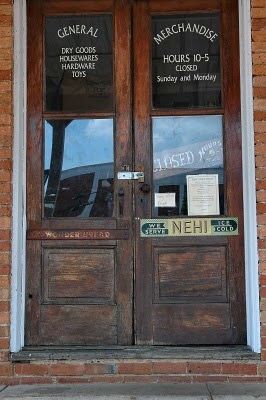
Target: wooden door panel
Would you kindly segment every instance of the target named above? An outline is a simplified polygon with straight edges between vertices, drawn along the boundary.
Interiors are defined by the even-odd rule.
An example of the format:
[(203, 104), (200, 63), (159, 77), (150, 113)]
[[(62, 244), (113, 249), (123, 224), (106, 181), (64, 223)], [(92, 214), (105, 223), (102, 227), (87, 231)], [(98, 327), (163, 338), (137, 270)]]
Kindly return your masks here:
[[(246, 341), (245, 308), (243, 225), (242, 176), (239, 72), (239, 53), (237, 23), (238, 15), (238, 2), (226, 0), (218, 1), (196, 1), (149, 0), (134, 3), (134, 59), (135, 73), (134, 92), (136, 100), (134, 112), (135, 126), (136, 166), (142, 165), (145, 176), (145, 181), (150, 187), (150, 192), (143, 193), (139, 185), (135, 184), (136, 215), (141, 219), (160, 218), (154, 215), (153, 165), (152, 142), (154, 117), (175, 117), (216, 116), (222, 120), (221, 138), (223, 142), (224, 174), (223, 188), (220, 184), (219, 190), (224, 198), (222, 215), (236, 217), (239, 221), (239, 237), (171, 238), (164, 237), (157, 239), (139, 237), (140, 227), (137, 223), (136, 256), (136, 338), (138, 344), (174, 345), (187, 344), (242, 344)], [(215, 15), (216, 25), (220, 27), (220, 45), (218, 49), (221, 66), (221, 99), (216, 108), (208, 106), (194, 107), (179, 106), (180, 102), (176, 101), (177, 106), (153, 108), (152, 48), (154, 29), (152, 18), (162, 17), (171, 18), (173, 25), (175, 16), (184, 18), (187, 13), (188, 17), (200, 14)], [(164, 183), (166, 193), (176, 190), (179, 205), (187, 199), (184, 195), (180, 202), (179, 196), (182, 190), (174, 188), (173, 174), (166, 175), (170, 183)], [(161, 22), (158, 41), (159, 45), (170, 36), (168, 25)], [(170, 125), (166, 124), (164, 129), (156, 130), (156, 136), (161, 135), (162, 140), (167, 131), (174, 132)], [(180, 206), (180, 214), (174, 214), (172, 218), (189, 217)], [(176, 37), (177, 43), (182, 34), (182, 29)], [(166, 48), (157, 57), (167, 54)], [(195, 174), (205, 173), (195, 168)], [(175, 54), (172, 41), (171, 54)], [(162, 171), (162, 179), (168, 167)], [(177, 131), (182, 136), (187, 132)], [(191, 144), (197, 141), (197, 134)], [(235, 29), (228, 29), (228, 24)], [(191, 120), (192, 129), (196, 130)], [(166, 75), (170, 73), (168, 67)], [(238, 188), (236, 196), (234, 190)]]
[(43, 299), (46, 304), (49, 303), (60, 304), (68, 302), (74, 304), (83, 303), (94, 304), (92, 303), (111, 304), (115, 303), (114, 291), (115, 287), (115, 248), (107, 248), (101, 247), (91, 248), (64, 248), (61, 245), (60, 248), (43, 248), (43, 264), (42, 268), (43, 274)]
[[(132, 317), (133, 267), (132, 218), (133, 214), (131, 182), (124, 181), (116, 182), (116, 174), (126, 165), (132, 168), (132, 153), (130, 69), (131, 7), (122, 0), (76, 1), (28, 0), (28, 110), (27, 217), (27, 282), (26, 305), (26, 345), (132, 345)], [(74, 61), (81, 56), (80, 49), (96, 52), (99, 46), (98, 60), (102, 57), (111, 58), (114, 67), (106, 69), (102, 58), (100, 76), (109, 73), (106, 89), (108, 96), (107, 106), (100, 110), (102, 102), (97, 98), (94, 112), (95, 93), (105, 96), (102, 82), (95, 81), (93, 76), (88, 76), (93, 67), (86, 70), (86, 80), (82, 80), (81, 73), (78, 78), (65, 70), (64, 74), (59, 61), (63, 53), (75, 51)], [(99, 149), (90, 153), (89, 139), (101, 137)], [(51, 92), (57, 84), (60, 94), (56, 98), (60, 103), (60, 107), (52, 100)], [(73, 122), (77, 127), (72, 133), (74, 141), (70, 141), (67, 131)], [(88, 33), (92, 24), (98, 24), (98, 31), (93, 30), (94, 36)], [(51, 32), (59, 36), (54, 47)], [(108, 147), (104, 141), (107, 134), (111, 139)], [(103, 35), (103, 41), (96, 39), (96, 32)], [(71, 83), (75, 89), (71, 98), (69, 91)], [(93, 133), (93, 126), (104, 124), (98, 130)], [(76, 38), (68, 41), (69, 37), (77, 34)], [(95, 51), (91, 46), (95, 37)], [(59, 27), (65, 34), (58, 35)], [(93, 158), (98, 150), (100, 157)], [(71, 56), (68, 61), (61, 61), (72, 64)], [(48, 72), (46, 60), (50, 62)], [(92, 37), (87, 41), (85, 34)], [(57, 70), (51, 61), (53, 57)], [(85, 134), (82, 139), (82, 128)]]
[(40, 340), (42, 344), (47, 345), (113, 345), (118, 343), (117, 316), (117, 306), (96, 305), (91, 306), (77, 305), (71, 305), (42, 305), (40, 315)]
[(226, 247), (195, 246), (184, 248), (181, 247), (171, 248), (164, 248), (162, 247), (154, 249), (155, 268), (154, 303), (169, 302), (193, 302), (197, 301), (202, 302), (223, 302), (227, 301), (226, 261)]
[(165, 305), (153, 304), (153, 311), (152, 319), (153, 331), (153, 345), (189, 345), (193, 344), (198, 345), (215, 345), (227, 344), (234, 341), (234, 330), (231, 326), (230, 309), (230, 304), (198, 304), (171, 304)]

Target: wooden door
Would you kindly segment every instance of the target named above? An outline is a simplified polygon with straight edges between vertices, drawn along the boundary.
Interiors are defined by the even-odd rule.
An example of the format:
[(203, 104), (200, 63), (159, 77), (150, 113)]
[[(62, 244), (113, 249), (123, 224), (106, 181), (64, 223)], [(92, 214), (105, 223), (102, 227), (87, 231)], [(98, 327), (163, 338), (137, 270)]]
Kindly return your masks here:
[[(26, 345), (149, 345), (238, 344), (245, 343), (244, 265), (239, 66), (237, 0), (131, 0), (63, 1), (49, 0), (28, 0), (28, 71), (27, 222)], [(187, 235), (176, 237), (141, 237), (143, 219), (166, 221), (178, 218)], [(238, 217), (238, 236), (198, 236), (206, 217)], [(208, 208), (202, 201), (202, 192), (210, 187)], [(144, 178), (139, 179), (129, 172), (144, 172)]]
[(116, 172), (132, 167), (131, 136), (130, 9), (126, 2), (106, 0), (85, 1), (28, 0), (28, 113), (27, 214), (27, 280), (26, 303), (26, 345), (132, 345), (132, 303), (133, 293), (132, 218), (133, 214), (131, 181), (116, 181)]
[[(135, 301), (136, 317), (136, 343), (157, 345), (226, 344), (245, 343), (245, 317), (242, 184), (238, 28), (238, 2), (234, 0), (188, 0), (184, 1), (164, 0), (135, 1), (134, 8), (134, 98), (135, 154), (136, 170), (143, 168), (145, 175), (145, 185), (137, 184), (135, 188), (136, 210), (136, 296)], [(199, 217), (212, 215), (239, 217), (239, 236), (218, 236), (198, 237), (200, 220), (195, 224), (193, 233), (191, 215)], [(141, 219), (156, 219), (183, 218), (187, 237), (142, 238), (139, 234)], [(197, 201), (193, 204), (193, 193), (188, 191), (187, 176), (196, 182), (200, 191), (200, 182), (208, 179), (215, 180), (219, 198), (213, 211), (206, 211), (200, 203), (203, 197), (200, 193)]]

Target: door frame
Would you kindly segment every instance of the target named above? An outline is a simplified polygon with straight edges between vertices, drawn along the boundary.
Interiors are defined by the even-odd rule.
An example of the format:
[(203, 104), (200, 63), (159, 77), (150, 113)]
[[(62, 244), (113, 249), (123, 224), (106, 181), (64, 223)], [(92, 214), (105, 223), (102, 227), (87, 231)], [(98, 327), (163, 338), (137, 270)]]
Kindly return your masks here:
[[(25, 296), (25, 268), (26, 216), (25, 200), (26, 196), (25, 190), (26, 184), (26, 96), (27, 91), (26, 82), (26, 76), (27, 72), (26, 63), (27, 46), (26, 42), (27, 30), (26, 0), (14, 0), (14, 75), (13, 95), (15, 100), (14, 105), (13, 173), (12, 244), (12, 268), (11, 291), (11, 341), (10, 348), (11, 352), (19, 352), (24, 344)], [(250, 3), (239, 1), (240, 42), (241, 92), (242, 147), (243, 156), (243, 185), (244, 207), (245, 237), (245, 266), (247, 329), (247, 345), (251, 347), (253, 351), (259, 353), (261, 348), (260, 339), (259, 285), (257, 233), (255, 168), (253, 106), (252, 65), (251, 38), (251, 20)]]

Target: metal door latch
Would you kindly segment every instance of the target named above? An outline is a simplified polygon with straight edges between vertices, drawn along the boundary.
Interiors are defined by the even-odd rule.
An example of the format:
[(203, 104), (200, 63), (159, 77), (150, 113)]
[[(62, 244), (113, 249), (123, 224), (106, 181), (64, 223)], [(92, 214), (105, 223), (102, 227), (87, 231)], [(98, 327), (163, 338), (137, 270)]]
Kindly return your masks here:
[(144, 172), (136, 172), (124, 171), (122, 172), (118, 172), (117, 176), (118, 180), (139, 180), (140, 182), (144, 182)]

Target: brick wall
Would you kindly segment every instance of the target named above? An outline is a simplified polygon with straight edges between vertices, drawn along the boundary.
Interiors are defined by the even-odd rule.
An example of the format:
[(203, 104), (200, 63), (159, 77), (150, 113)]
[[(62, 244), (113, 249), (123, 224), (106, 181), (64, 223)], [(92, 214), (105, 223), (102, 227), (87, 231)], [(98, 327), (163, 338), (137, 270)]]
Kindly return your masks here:
[(7, 364), (8, 358), (9, 341), (10, 299), (10, 237), (11, 215), (11, 191), (12, 145), (12, 4), (11, 0), (0, 0), (0, 364), (0, 376), (4, 370), (10, 371), (10, 365)]
[(61, 362), (51, 361), (23, 363), (10, 363), (9, 358), (9, 321), (10, 299), (10, 252), (11, 178), (12, 128), (12, 0), (0, 0), (0, 383), (39, 383), (94, 382), (162, 382), (245, 381), (266, 381), (266, 0), (252, 0), (253, 52), (255, 138), (256, 146), (256, 160), (258, 227), (260, 267), (260, 285), (263, 351), (261, 361), (233, 361), (147, 360), (105, 360), (90, 362)]
[[(253, 55), (254, 109), (255, 133), (256, 159), (257, 198), (258, 229), (260, 268), (260, 294), (261, 298), (262, 344), (263, 349), (262, 354), (262, 359), (266, 361), (266, 0), (252, 0), (252, 13), (253, 19), (252, 23)], [(263, 369), (266, 374), (266, 365)]]

